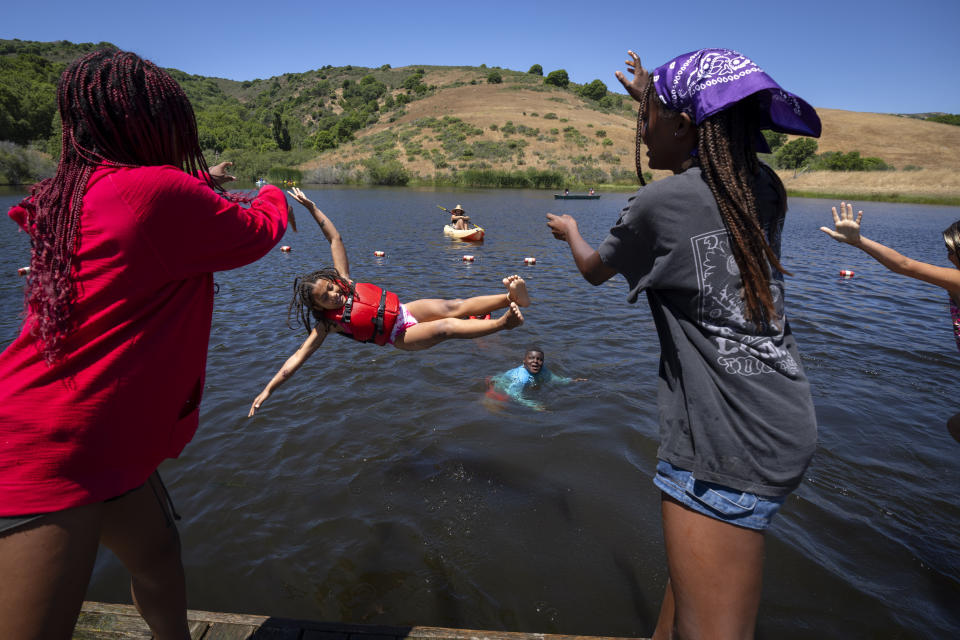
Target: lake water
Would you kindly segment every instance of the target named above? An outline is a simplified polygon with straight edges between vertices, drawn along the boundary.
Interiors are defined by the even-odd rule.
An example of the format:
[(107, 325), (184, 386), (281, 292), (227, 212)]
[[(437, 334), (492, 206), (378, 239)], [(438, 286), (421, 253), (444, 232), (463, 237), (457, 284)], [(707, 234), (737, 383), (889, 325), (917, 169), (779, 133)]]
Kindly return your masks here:
[[(554, 240), (544, 225), (544, 212), (574, 214), (587, 241), (596, 246), (617, 217), (627, 195), (606, 193), (598, 201), (553, 201), (551, 193), (532, 191), (322, 188), (306, 190), (344, 234), (353, 276), (391, 288), (404, 300), (499, 292), (503, 275), (521, 273), (535, 299), (522, 328), (477, 340), (448, 342), (421, 353), (408, 353), (331, 337), (296, 376), (277, 392), (254, 419), (246, 419), (249, 403), (304, 337), (284, 326), (293, 275), (330, 263), (327, 243), (301, 207), (297, 212), (301, 230), (282, 239), (293, 252), (273, 251), (253, 265), (216, 275), (218, 284), (201, 428), (182, 456), (160, 467), (180, 512), (190, 608), (336, 621), (622, 636), (651, 634), (666, 580), (658, 495), (651, 483), (657, 444), (656, 378), (659, 346), (646, 301), (629, 306), (621, 277), (592, 288), (575, 271), (566, 245)], [(801, 487), (789, 498), (769, 533), (758, 636), (768, 638), (941, 638), (960, 634), (960, 445), (946, 433), (945, 420), (960, 409), (957, 392), (960, 367), (943, 290), (892, 274), (857, 249), (835, 243), (816, 229), (830, 220), (828, 200), (792, 199), (784, 234), (788, 313), (812, 384), (819, 425), (819, 449)], [(918, 259), (949, 266), (939, 232), (960, 217), (960, 208), (866, 203), (865, 234)], [(538, 412), (486, 399), (486, 377), (516, 366), (528, 344), (542, 345), (551, 370), (588, 380), (540, 397), (550, 411)], [(0, 338), (6, 346), (19, 330), (23, 280), (16, 269), (29, 263), (28, 241), (8, 219), (0, 229)], [(127, 577), (117, 561), (103, 553), (87, 598), (129, 603)], [(440, 233), (449, 216), (435, 207), (460, 203), (488, 233), (482, 246), (460, 245)], [(21, 195), (0, 191), (3, 211)], [(850, 281), (837, 278), (841, 268), (857, 272)]]

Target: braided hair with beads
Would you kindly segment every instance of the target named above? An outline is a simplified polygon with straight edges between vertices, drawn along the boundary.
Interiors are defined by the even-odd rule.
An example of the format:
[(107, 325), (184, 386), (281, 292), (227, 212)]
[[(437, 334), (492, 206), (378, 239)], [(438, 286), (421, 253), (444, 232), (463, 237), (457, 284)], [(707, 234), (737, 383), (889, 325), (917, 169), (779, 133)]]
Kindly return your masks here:
[(199, 144), (195, 117), (188, 98), (174, 79), (162, 69), (128, 51), (100, 50), (84, 56), (70, 64), (62, 74), (57, 87), (57, 101), (62, 124), (61, 152), (55, 175), (34, 185), (21, 205), (27, 212), (26, 225), (31, 237), (31, 268), (26, 287), (26, 305), (33, 317), (30, 330), (40, 343), (45, 360), (51, 364), (63, 355), (63, 344), (72, 327), (71, 313), (78, 296), (74, 273), (76, 253), (79, 241), (84, 194), (90, 176), (98, 166), (126, 167), (172, 165), (201, 177), (213, 188), (222, 191), (211, 178)]

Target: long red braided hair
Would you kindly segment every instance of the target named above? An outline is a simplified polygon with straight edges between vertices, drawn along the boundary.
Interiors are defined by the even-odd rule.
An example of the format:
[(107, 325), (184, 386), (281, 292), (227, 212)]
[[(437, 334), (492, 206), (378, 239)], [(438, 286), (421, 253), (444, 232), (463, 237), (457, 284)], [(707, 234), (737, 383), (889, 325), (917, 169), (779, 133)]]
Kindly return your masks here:
[(29, 331), (39, 340), (45, 360), (50, 364), (62, 356), (63, 341), (72, 329), (71, 312), (79, 294), (73, 275), (75, 255), (78, 246), (84, 193), (91, 174), (100, 165), (123, 167), (172, 165), (204, 178), (211, 187), (219, 189), (210, 177), (199, 145), (196, 121), (190, 102), (181, 88), (164, 70), (131, 52), (100, 50), (82, 57), (68, 66), (61, 76), (57, 89), (58, 107), (62, 122), (61, 154), (55, 175), (34, 185), (21, 205), (27, 212), (27, 228), (31, 237), (31, 268), (26, 285), (25, 304), (33, 318)]

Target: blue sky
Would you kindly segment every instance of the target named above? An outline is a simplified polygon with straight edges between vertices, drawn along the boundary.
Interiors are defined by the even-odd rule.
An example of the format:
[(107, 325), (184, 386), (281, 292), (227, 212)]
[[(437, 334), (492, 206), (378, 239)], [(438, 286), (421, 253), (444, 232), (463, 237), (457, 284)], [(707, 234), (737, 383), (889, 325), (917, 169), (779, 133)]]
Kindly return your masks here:
[(163, 65), (196, 74), (243, 80), (314, 69), (324, 65), (401, 66), (420, 64), (497, 66), (524, 71), (537, 62), (546, 71), (565, 68), (574, 82), (585, 83), (599, 77), (612, 90), (621, 90), (612, 72), (623, 67), (626, 49), (638, 51), (645, 65), (656, 66), (679, 54), (702, 47), (729, 47), (752, 58), (782, 85), (818, 107), (877, 112), (911, 113), (937, 111), (960, 113), (960, 37), (960, 0), (855, 0), (708, 2), (702, 0), (633, 2), (602, 0), (447, 2), (430, 1), (302, 2), (237, 0), (232, 2), (50, 1), (6, 3), (0, 25), (0, 38), (44, 41), (111, 42)]

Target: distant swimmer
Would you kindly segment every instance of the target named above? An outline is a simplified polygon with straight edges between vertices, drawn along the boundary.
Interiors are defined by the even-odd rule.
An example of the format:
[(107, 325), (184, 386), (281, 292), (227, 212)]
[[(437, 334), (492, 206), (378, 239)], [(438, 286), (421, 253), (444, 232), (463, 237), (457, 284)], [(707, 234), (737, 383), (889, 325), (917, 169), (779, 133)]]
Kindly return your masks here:
[[(323, 269), (295, 279), (293, 298), (288, 309), (288, 325), (293, 314), (309, 333), (306, 341), (284, 364), (252, 403), (248, 416), (252, 416), (277, 388), (293, 375), (321, 345), (329, 333), (339, 333), (360, 342), (371, 342), (381, 346), (388, 343), (399, 349), (410, 351), (424, 350), (449, 339), (472, 339), (519, 326), (524, 322), (520, 309), (531, 304), (525, 281), (516, 274), (501, 279), (507, 292), (457, 300), (421, 299), (401, 304), (396, 294), (369, 283), (356, 282), (350, 278), (347, 254), (341, 237), (328, 217), (297, 187), (288, 192), (309, 211), (320, 227), (330, 245), (334, 267)], [(488, 313), (499, 309), (507, 309), (499, 318), (489, 318)]]
[(539, 411), (546, 409), (543, 404), (530, 399), (524, 396), (524, 391), (530, 389), (543, 388), (549, 385), (568, 385), (574, 382), (586, 381), (586, 378), (570, 378), (555, 374), (544, 366), (544, 353), (542, 349), (534, 347), (528, 349), (525, 353), (522, 364), (491, 379), (491, 389), (523, 405)]
[[(860, 225), (863, 215), (861, 210), (854, 219), (852, 204), (841, 202), (839, 214), (836, 207), (832, 208), (834, 229), (825, 226), (820, 229), (836, 240), (859, 248), (891, 271), (941, 287), (948, 292), (955, 340), (960, 350), (960, 259), (957, 254), (960, 249), (960, 221), (954, 222), (942, 234), (948, 252), (947, 256), (953, 267), (944, 267), (910, 259), (891, 248), (860, 235)], [(947, 428), (952, 437), (960, 443), (960, 412), (947, 420)]]

